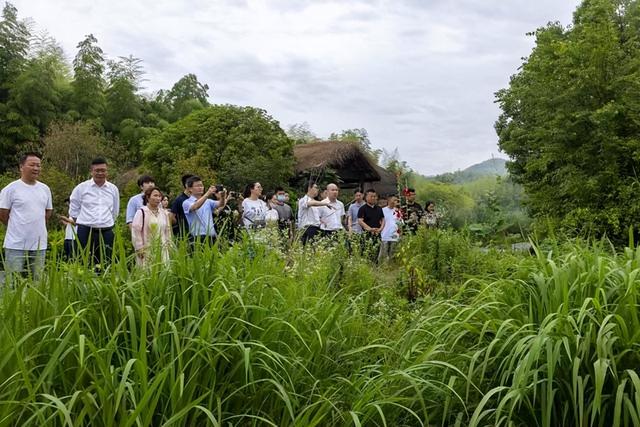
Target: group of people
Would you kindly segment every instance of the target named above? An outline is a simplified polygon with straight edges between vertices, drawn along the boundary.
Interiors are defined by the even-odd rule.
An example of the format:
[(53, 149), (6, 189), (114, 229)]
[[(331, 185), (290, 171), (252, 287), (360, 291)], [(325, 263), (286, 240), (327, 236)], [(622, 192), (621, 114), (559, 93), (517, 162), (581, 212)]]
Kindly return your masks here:
[[(290, 237), (299, 236), (304, 246), (314, 240), (349, 233), (361, 237), (361, 241), (380, 248), (376, 255), (380, 262), (392, 257), (403, 228), (413, 233), (421, 223), (435, 227), (438, 221), (431, 202), (424, 210), (415, 200), (415, 191), (408, 188), (406, 208), (400, 209), (398, 195), (389, 196), (384, 205), (380, 205), (375, 190), (355, 190), (352, 203), (346, 208), (338, 198), (340, 190), (333, 182), (321, 190), (315, 181), (308, 184), (306, 194), (297, 201), (297, 218), (289, 203), (289, 194), (281, 187), (263, 196), (263, 189), (259, 181), (248, 184), (242, 195), (229, 191), (221, 185), (212, 185), (206, 189), (201, 177), (186, 174), (182, 178), (183, 192), (170, 203), (168, 197), (156, 186), (152, 177), (144, 175), (137, 180), (140, 192), (128, 200), (125, 221), (130, 230), (138, 264), (144, 266), (153, 258), (168, 262), (175, 237), (188, 239), (191, 244), (213, 244), (218, 236), (218, 228), (226, 231), (232, 239), (240, 226), (252, 234), (271, 227)], [(28, 273), (37, 278), (43, 270), (47, 243), (47, 221), (54, 212), (50, 188), (39, 180), (42, 159), (37, 153), (27, 153), (20, 158), (20, 178), (6, 186), (0, 193), (0, 221), (7, 225), (4, 264), (6, 273)], [(59, 215), (65, 226), (65, 254), (70, 257), (84, 249), (97, 269), (111, 260), (114, 237), (113, 229), (120, 211), (120, 194), (118, 188), (108, 180), (108, 165), (105, 159), (97, 158), (90, 163), (91, 178), (77, 185), (69, 197), (68, 215)]]

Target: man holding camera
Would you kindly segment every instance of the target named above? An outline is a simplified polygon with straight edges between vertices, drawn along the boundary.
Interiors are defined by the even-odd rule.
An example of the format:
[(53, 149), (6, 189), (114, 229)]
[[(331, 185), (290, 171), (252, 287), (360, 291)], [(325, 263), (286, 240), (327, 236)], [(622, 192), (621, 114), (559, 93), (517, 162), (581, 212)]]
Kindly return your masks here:
[[(209, 243), (207, 244), (214, 245), (217, 234), (215, 228), (213, 217), (215, 213), (224, 208), (227, 200), (226, 195), (226, 190), (222, 189), (219, 193), (217, 186), (211, 186), (205, 193), (203, 181), (199, 176), (191, 176), (186, 183), (187, 189), (191, 196), (183, 202), (183, 210), (189, 225), (190, 242)], [(209, 198), (216, 193), (220, 194), (219, 200), (213, 200)]]

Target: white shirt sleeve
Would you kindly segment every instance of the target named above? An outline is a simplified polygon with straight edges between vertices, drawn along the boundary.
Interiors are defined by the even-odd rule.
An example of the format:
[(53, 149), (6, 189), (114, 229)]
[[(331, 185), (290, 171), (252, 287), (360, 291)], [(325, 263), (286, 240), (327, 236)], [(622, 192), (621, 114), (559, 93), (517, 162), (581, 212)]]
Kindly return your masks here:
[(1, 191), (0, 192), (0, 209), (11, 209), (11, 189), (12, 187), (8, 185)]
[(119, 193), (117, 186), (113, 185), (113, 204), (114, 208), (113, 212), (113, 216), (114, 224), (116, 220), (119, 213), (120, 206)]
[(81, 208), (81, 202), (83, 183), (76, 186), (73, 190), (70, 196), (69, 211), (69, 216), (72, 218), (77, 218), (79, 216)]
[(47, 202), (46, 206), (46, 210), (52, 210), (53, 208), (52, 199), (52, 195), (49, 187), (47, 186), (46, 185), (46, 190), (48, 199)]

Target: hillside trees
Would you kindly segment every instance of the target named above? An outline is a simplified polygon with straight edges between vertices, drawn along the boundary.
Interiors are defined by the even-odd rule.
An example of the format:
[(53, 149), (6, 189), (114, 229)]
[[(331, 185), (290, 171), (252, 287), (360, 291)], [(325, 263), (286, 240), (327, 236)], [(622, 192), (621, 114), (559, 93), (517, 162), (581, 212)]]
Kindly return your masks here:
[(147, 168), (152, 171), (158, 183), (176, 189), (180, 186), (179, 177), (185, 172), (198, 173), (202, 170), (214, 171), (216, 179), (234, 189), (242, 189), (248, 182), (257, 181), (268, 187), (285, 184), (293, 173), (293, 141), (289, 139), (278, 123), (263, 110), (251, 107), (241, 107), (229, 105), (215, 105), (200, 110), (169, 126), (160, 133), (148, 138), (143, 154)]
[(508, 166), (513, 177), (525, 186), (529, 199), (529, 206), (534, 215), (555, 218), (567, 229), (582, 229), (597, 235), (623, 238), (629, 226), (640, 223), (640, 204), (636, 203), (640, 186), (640, 51), (640, 7), (638, 1), (620, 0), (585, 0), (575, 12), (573, 26), (565, 29), (554, 23), (535, 31), (536, 46), (517, 74), (512, 77), (508, 88), (498, 91), (497, 97), (502, 113), (495, 125), (500, 147), (512, 160)]
[(23, 70), (27, 60), (30, 32), (25, 22), (18, 19), (17, 10), (12, 4), (5, 3), (0, 21), (0, 172), (6, 170), (12, 162), (13, 157), (17, 150), (17, 145), (32, 135), (25, 135), (33, 129), (25, 129), (21, 126), (22, 118), (9, 106), (11, 87)]

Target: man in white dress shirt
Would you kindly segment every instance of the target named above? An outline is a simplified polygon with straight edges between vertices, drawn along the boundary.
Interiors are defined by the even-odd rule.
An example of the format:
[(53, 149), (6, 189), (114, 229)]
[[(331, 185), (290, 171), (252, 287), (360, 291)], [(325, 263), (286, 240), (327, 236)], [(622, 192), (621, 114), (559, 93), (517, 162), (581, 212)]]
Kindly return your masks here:
[(35, 153), (27, 153), (20, 158), (20, 179), (8, 184), (0, 193), (0, 221), (8, 226), (4, 240), (5, 258), (5, 270), (8, 275), (24, 273), (26, 264), (34, 280), (38, 278), (43, 270), (47, 245), (47, 233), (46, 222), (52, 213), (52, 197), (49, 187), (38, 180), (41, 169), (41, 160), (39, 155)]
[(340, 190), (336, 184), (331, 183), (326, 186), (326, 197), (322, 202), (327, 202), (330, 207), (324, 207), (318, 208), (321, 226), (320, 227), (325, 236), (330, 236), (344, 229), (343, 222), (345, 215), (345, 210), (344, 205), (341, 201), (337, 199)]
[(298, 219), (297, 221), (298, 227), (302, 232), (301, 240), (304, 246), (310, 240), (312, 240), (320, 231), (320, 225), (321, 225), (318, 212), (316, 208), (319, 207), (328, 206), (331, 210), (331, 208), (328, 202), (315, 200), (319, 191), (318, 185), (314, 182), (310, 181), (307, 187), (307, 193), (298, 202)]
[(69, 215), (77, 225), (77, 235), (79, 244), (83, 249), (88, 248), (93, 264), (101, 264), (111, 260), (114, 235), (112, 230), (119, 211), (119, 190), (115, 185), (107, 181), (108, 166), (106, 160), (98, 158), (91, 162), (91, 174), (92, 178), (77, 185), (72, 192), (70, 199)]

